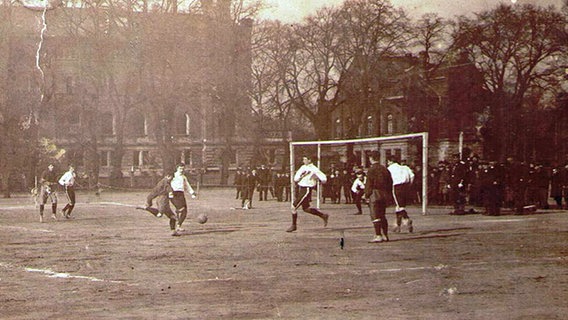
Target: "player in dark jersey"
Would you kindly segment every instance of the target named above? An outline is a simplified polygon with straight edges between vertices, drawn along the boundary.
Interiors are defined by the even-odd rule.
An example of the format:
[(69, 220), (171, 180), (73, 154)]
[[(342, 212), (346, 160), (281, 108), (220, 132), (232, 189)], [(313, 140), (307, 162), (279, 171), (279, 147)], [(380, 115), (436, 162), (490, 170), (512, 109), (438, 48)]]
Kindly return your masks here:
[(43, 171), (40, 178), (40, 195), (39, 193), (40, 201), (39, 207), (40, 215), (40, 222), (43, 222), (44, 211), (48, 198), (51, 203), (52, 213), (52, 217), (55, 221), (57, 219), (56, 215), (57, 205), (57, 201), (58, 203), (56, 188), (57, 188), (58, 176), (54, 169), (54, 164), (49, 164), (46, 170)]

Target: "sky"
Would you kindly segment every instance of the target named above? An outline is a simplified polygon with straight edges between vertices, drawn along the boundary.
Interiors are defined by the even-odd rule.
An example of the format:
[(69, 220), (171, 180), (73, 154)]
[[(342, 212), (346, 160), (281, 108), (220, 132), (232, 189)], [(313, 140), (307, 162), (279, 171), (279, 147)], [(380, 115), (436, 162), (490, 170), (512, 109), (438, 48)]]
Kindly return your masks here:
[[(401, 7), (407, 11), (412, 18), (417, 18), (426, 13), (434, 12), (445, 18), (451, 18), (457, 15), (466, 15), (473, 12), (478, 12), (486, 9), (490, 9), (500, 3), (509, 3), (520, 4), (529, 3), (541, 5), (541, 6), (554, 5), (560, 9), (563, 0), (390, 0), (395, 7)], [(320, 7), (338, 5), (346, 0), (265, 0), (270, 7), (261, 13), (261, 18), (268, 19), (277, 19), (289, 23), (299, 22), (306, 16), (314, 12)]]

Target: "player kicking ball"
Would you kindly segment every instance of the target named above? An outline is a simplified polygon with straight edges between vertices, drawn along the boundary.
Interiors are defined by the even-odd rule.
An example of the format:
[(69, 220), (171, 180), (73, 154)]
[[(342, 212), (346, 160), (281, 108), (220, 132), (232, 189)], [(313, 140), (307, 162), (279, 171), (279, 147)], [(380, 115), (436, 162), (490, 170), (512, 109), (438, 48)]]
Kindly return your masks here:
[[(178, 219), (176, 215), (171, 208), (170, 203), (169, 195), (172, 191), (170, 183), (173, 178), (173, 174), (168, 174), (160, 180), (148, 195), (146, 200), (146, 204), (141, 207), (136, 207), (136, 209), (144, 210), (149, 212), (157, 217), (161, 217), (164, 215), (169, 218), (169, 225), (172, 232), (172, 236), (179, 236), (180, 234), (176, 227)], [(157, 208), (152, 207), (153, 200), (156, 199)]]

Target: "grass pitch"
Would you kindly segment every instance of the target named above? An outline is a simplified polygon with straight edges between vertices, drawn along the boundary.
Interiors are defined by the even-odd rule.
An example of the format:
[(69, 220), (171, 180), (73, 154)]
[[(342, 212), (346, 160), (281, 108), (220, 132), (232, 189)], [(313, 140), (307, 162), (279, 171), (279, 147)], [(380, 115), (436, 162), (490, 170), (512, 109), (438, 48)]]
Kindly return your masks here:
[[(145, 192), (116, 193), (104, 192), (100, 197), (79, 192), (73, 220), (50, 220), (50, 205), (46, 206), (45, 223), (39, 223), (38, 210), (27, 196), (0, 200), (0, 318), (5, 319), (407, 319), (562, 319), (568, 312), (566, 301), (568, 294), (568, 212), (550, 211), (535, 215), (489, 217), (480, 215), (448, 216), (449, 208), (430, 208), (427, 216), (420, 215), (420, 207), (410, 208), (409, 212), (414, 221), (415, 233), (391, 234), (389, 243), (371, 244), (373, 230), (368, 215), (354, 216), (354, 205), (322, 204), (322, 210), (331, 215), (328, 227), (324, 229), (319, 218), (300, 212), (297, 233), (283, 232), (290, 224), (290, 204), (272, 200), (259, 202), (255, 197), (252, 210), (233, 210), (241, 204), (234, 197), (234, 189), (202, 189), (199, 199), (189, 201), (190, 215), (185, 225), (186, 231), (181, 237), (171, 237), (166, 217), (158, 218), (133, 207), (144, 203)], [(201, 213), (208, 214), (209, 222), (199, 225), (194, 218)], [(391, 226), (395, 216), (390, 208), (388, 216)], [(339, 245), (341, 236), (345, 242), (343, 249)]]

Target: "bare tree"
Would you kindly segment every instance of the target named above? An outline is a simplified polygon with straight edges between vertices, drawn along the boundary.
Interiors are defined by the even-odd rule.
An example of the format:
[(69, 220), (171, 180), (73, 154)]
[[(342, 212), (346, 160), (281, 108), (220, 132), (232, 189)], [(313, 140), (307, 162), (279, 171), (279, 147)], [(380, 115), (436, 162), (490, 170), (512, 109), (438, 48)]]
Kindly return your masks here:
[(423, 63), (429, 68), (440, 66), (446, 59), (447, 55), (450, 51), (448, 47), (451, 43), (451, 40), (449, 32), (449, 22), (443, 18), (434, 13), (429, 13), (424, 15), (415, 23), (413, 25), (415, 39), (414, 40), (414, 45), (418, 45)]
[[(412, 37), (412, 31), (410, 22), (404, 11), (394, 8), (389, 2), (380, 0), (364, 1), (347, 1), (341, 9), (338, 22), (345, 30), (341, 42), (345, 44), (344, 50), (347, 54), (345, 58), (351, 61), (346, 74), (348, 89), (345, 95), (349, 102), (347, 132), (348, 136), (357, 136), (362, 125), (366, 122), (373, 105), (379, 103), (380, 98), (385, 95), (385, 90), (390, 86), (389, 82), (396, 75), (385, 69), (385, 61), (405, 53)], [(381, 134), (380, 121), (378, 121), (374, 134)], [(374, 118), (381, 119), (376, 114)]]
[[(40, 111), (48, 105), (53, 94), (44, 83), (44, 79), (48, 76), (42, 73), (47, 64), (43, 59), (43, 52), (38, 52), (38, 47), (42, 42), (38, 32), (36, 37), (18, 30), (17, 25), (39, 20), (48, 8), (41, 10), (32, 10), (24, 7), (21, 3), (13, 1), (5, 1), (0, 7), (0, 69), (4, 71), (0, 80), (0, 133), (3, 138), (0, 142), (0, 173), (1, 187), (5, 197), (10, 197), (11, 189), (15, 187), (19, 190), (29, 188), (32, 182), (39, 157), (38, 135)], [(39, 30), (42, 30), (43, 25), (39, 25)], [(10, 183), (17, 180), (17, 185)]]
[[(408, 19), (403, 11), (395, 9), (388, 1), (376, 0), (355, 0), (345, 2), (343, 6), (337, 9), (325, 8), (320, 10), (314, 15), (307, 18), (303, 24), (295, 26), (290, 40), (294, 54), (287, 72), (287, 79), (284, 83), (292, 104), (313, 124), (318, 139), (328, 139), (331, 135), (331, 113), (346, 101), (346, 79), (357, 80), (357, 88), (351, 88), (357, 91), (356, 103), (352, 103), (353, 123), (350, 130), (357, 130), (365, 113), (360, 111), (368, 107), (371, 100), (371, 80), (378, 69), (382, 58), (402, 52), (401, 51), (409, 39)], [(352, 73), (356, 68), (358, 73), (355, 78)]]
[(521, 112), (529, 89), (547, 78), (553, 72), (546, 65), (547, 59), (566, 51), (566, 43), (559, 40), (566, 22), (565, 17), (553, 8), (543, 8), (530, 5), (514, 6), (502, 5), (493, 10), (479, 13), (473, 18), (460, 17), (454, 36), (456, 47), (468, 53), (470, 58), (482, 72), (485, 80), (485, 88), (490, 94), (490, 106), (494, 121), (490, 128), (492, 132), (493, 150), (495, 157), (501, 160), (508, 155), (522, 156), (514, 143), (521, 138), (521, 126), (511, 126), (512, 123), (520, 123)]
[[(260, 142), (266, 135), (268, 130), (274, 131), (278, 130), (285, 135), (292, 127), (292, 113), (293, 109), (285, 89), (286, 74), (291, 57), (291, 51), (288, 41), (289, 37), (283, 35), (292, 33), (292, 29), (289, 25), (283, 24), (278, 21), (262, 21), (254, 26), (252, 52), (253, 56), (252, 65), (252, 88), (251, 92), (252, 106), (252, 115), (258, 126), (254, 128), (255, 132), (251, 132), (259, 143), (255, 144), (255, 153), (262, 163), (269, 163), (270, 157), (268, 153), (260, 147)], [(288, 150), (287, 137), (283, 136), (284, 150)], [(286, 167), (288, 158), (287, 153), (282, 165)]]
[(286, 72), (286, 79), (283, 83), (291, 102), (296, 109), (312, 123), (318, 139), (325, 139), (330, 136), (329, 125), (331, 121), (331, 113), (341, 102), (340, 94), (341, 90), (341, 77), (345, 72), (351, 59), (343, 57), (339, 48), (341, 44), (339, 40), (342, 29), (336, 24), (334, 18), (337, 14), (337, 10), (325, 8), (318, 11), (316, 15), (307, 18), (303, 25), (295, 25), (288, 41), (290, 43), (293, 55)]

